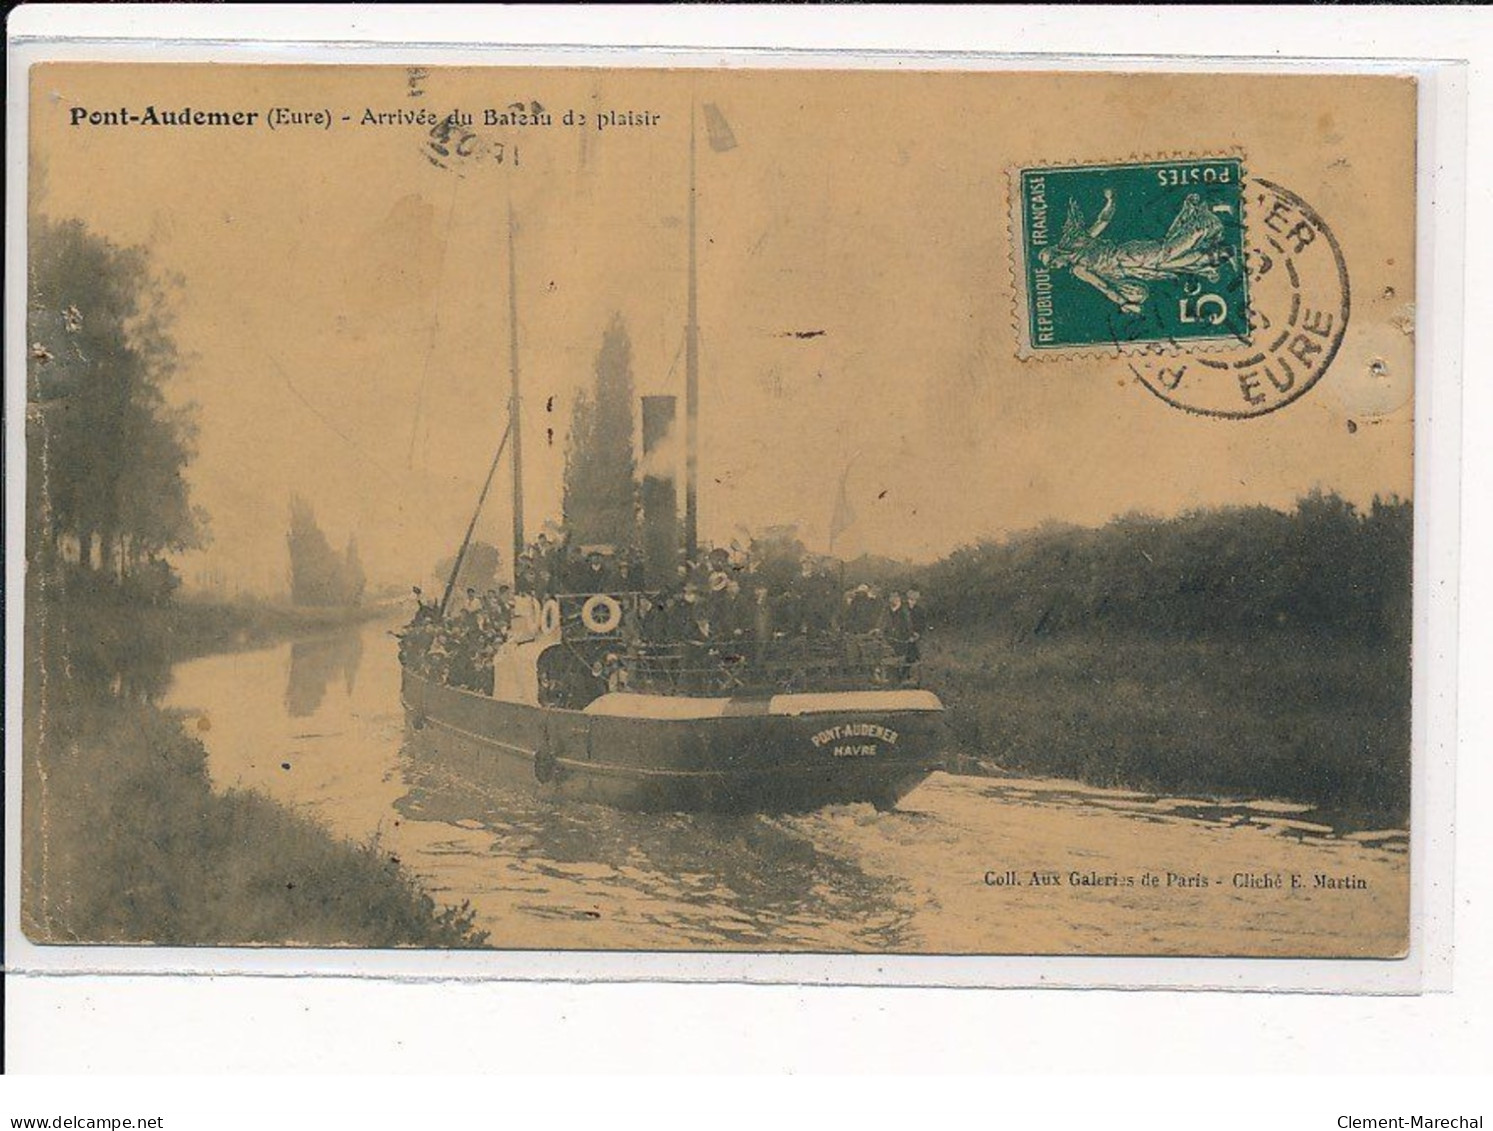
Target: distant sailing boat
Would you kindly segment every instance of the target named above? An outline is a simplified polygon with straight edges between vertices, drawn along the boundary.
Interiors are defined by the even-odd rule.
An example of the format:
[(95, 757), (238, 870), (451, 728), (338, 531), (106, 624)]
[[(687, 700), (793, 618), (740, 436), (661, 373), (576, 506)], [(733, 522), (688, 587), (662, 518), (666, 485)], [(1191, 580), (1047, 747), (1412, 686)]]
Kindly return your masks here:
[[(643, 488), (643, 544), (655, 590), (520, 593), (506, 639), (494, 650), (491, 694), (443, 683), (417, 662), (404, 662), (401, 695), (408, 719), (426, 750), (456, 758), (485, 778), (524, 785), (553, 796), (652, 810), (807, 811), (827, 804), (863, 801), (888, 809), (942, 765), (943, 706), (933, 692), (901, 684), (895, 658), (880, 640), (795, 635), (710, 645), (699, 641), (640, 639), (635, 628), (664, 574), (672, 581), (679, 558), (677, 500), (671, 476), (648, 474)], [(525, 554), (515, 238), (509, 209), (510, 394), (508, 419), (441, 603), (443, 616), (506, 445), (512, 462), (514, 562)], [(692, 115), (690, 155), (688, 316), (686, 330), (686, 491), (683, 556), (693, 561), (697, 548), (697, 480), (698, 358), (695, 143)], [(673, 427), (673, 397), (644, 397), (644, 457)], [(609, 662), (627, 677), (606, 680), (602, 674)]]

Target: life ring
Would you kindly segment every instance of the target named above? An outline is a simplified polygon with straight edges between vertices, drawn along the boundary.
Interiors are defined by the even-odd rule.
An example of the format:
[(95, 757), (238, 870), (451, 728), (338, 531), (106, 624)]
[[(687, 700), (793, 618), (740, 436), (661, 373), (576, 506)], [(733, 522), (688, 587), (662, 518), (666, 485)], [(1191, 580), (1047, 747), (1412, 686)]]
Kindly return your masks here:
[(600, 635), (610, 634), (618, 629), (622, 616), (622, 608), (619, 602), (609, 595), (597, 594), (589, 598), (582, 607), (581, 618), (584, 625), (590, 632)]
[(545, 636), (552, 635), (559, 631), (561, 623), (561, 612), (559, 604), (555, 599), (549, 599), (542, 605), (540, 620), (541, 631)]

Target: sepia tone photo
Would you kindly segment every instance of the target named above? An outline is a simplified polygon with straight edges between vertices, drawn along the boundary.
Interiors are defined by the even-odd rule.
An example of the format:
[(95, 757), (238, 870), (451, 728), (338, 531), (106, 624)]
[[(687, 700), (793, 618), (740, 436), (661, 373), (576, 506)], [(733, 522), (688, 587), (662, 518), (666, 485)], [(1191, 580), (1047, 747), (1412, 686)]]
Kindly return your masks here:
[(1398, 958), (1409, 942), (1416, 82), (1394, 75), (56, 63), (32, 68), (29, 172), (21, 927), (34, 943), (534, 950)]

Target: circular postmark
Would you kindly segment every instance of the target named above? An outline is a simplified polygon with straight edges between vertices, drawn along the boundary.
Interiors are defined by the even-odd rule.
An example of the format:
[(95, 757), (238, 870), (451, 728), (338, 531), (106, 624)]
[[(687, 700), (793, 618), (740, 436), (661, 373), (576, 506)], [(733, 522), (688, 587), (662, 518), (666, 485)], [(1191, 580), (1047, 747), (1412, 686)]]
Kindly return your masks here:
[(547, 129), (555, 125), (555, 116), (537, 100), (513, 101), (501, 106), (474, 106), (469, 103), (453, 107), (441, 101), (441, 93), (431, 91), (431, 72), (419, 66), (406, 68), (406, 104), (402, 109), (377, 115), (380, 122), (418, 126), (419, 155), (433, 167), (455, 173), (458, 179), (487, 165), (518, 167), (521, 163), (519, 137), (533, 128)]
[[(434, 167), (455, 172), (464, 177), (468, 171), (486, 164), (516, 166), (520, 164), (519, 146), (515, 141), (499, 139), (480, 132), (473, 114), (458, 110), (436, 118), (422, 137), (420, 155)], [(529, 110), (517, 103), (500, 113), (490, 110), (484, 112), (483, 123), (492, 122), (506, 126), (515, 125), (548, 124), (549, 116), (536, 101)]]
[(1131, 355), (1127, 360), (1132, 374), (1155, 395), (1177, 409), (1204, 416), (1245, 419), (1272, 413), (1304, 396), (1326, 373), (1341, 345), (1350, 315), (1350, 284), (1340, 245), (1322, 218), (1294, 192), (1254, 176), (1247, 183), (1246, 263), (1251, 314), (1249, 335), (1233, 343), (1219, 343), (1204, 351), (1189, 352), (1187, 342), (1172, 342), (1150, 354)]

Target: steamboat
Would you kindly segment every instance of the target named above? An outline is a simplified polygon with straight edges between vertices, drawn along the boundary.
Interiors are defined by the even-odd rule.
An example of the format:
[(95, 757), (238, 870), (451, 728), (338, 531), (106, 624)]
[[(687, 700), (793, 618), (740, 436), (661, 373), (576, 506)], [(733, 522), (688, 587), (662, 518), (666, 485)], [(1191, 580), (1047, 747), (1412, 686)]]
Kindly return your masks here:
[[(550, 796), (652, 811), (806, 812), (829, 804), (863, 802), (888, 810), (942, 765), (943, 708), (937, 696), (915, 684), (915, 671), (879, 633), (755, 631), (715, 640), (640, 631), (658, 612), (682, 562), (697, 561), (699, 346), (694, 122), (690, 144), (688, 310), (685, 332), (685, 508), (681, 533), (674, 474), (652, 459), (674, 428), (675, 397), (642, 397), (642, 586), (631, 587), (613, 575), (597, 586), (525, 585), (513, 597), (501, 643), (492, 649), (485, 684), (478, 689), (440, 678), (414, 650), (401, 649), (403, 705), (409, 727), (419, 732), (413, 746), (482, 780), (525, 787)], [(514, 564), (531, 552), (525, 538), (514, 220), (509, 208), (509, 418), (434, 618), (446, 617), (461, 568), (506, 447), (511, 464)]]

